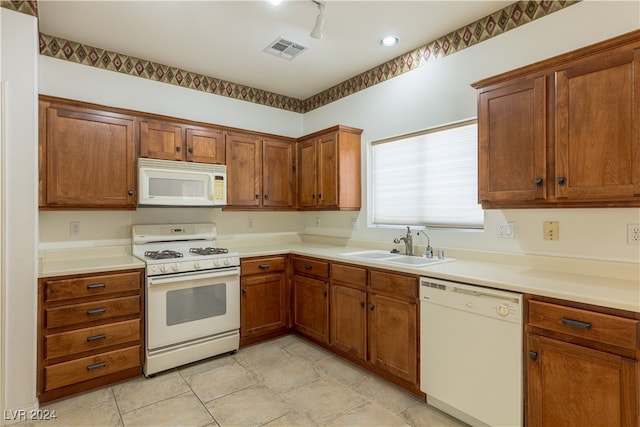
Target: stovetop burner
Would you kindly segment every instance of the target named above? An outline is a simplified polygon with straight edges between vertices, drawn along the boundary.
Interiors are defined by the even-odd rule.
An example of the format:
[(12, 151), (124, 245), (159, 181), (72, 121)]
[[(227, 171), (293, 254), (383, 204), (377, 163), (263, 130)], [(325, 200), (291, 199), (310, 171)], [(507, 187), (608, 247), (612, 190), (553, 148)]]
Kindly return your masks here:
[(200, 255), (205, 255), (203, 256), (209, 255), (226, 254), (228, 253), (228, 249), (224, 248), (204, 247), (200, 248), (190, 248), (189, 251), (191, 254)]
[(161, 251), (145, 251), (144, 254), (145, 258), (156, 260), (164, 259), (181, 258), (183, 257), (183, 254), (180, 252), (172, 250), (163, 250)]

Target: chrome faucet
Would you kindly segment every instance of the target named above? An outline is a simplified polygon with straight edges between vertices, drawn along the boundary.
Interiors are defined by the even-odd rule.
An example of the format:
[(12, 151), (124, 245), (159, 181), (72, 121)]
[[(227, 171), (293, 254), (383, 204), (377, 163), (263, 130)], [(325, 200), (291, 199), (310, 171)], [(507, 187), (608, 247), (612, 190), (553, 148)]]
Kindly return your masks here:
[(395, 243), (400, 243), (401, 241), (405, 243), (405, 251), (406, 255), (413, 255), (413, 248), (412, 235), (410, 229), (411, 228), (407, 226), (407, 232), (405, 236), (400, 236), (396, 237), (393, 241)]

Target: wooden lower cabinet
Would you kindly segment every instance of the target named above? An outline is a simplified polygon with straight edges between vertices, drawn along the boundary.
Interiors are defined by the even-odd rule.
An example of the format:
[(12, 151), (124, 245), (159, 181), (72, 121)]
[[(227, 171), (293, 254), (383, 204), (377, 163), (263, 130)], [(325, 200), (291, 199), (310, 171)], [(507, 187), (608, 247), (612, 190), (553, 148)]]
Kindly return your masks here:
[(595, 307), (570, 306), (549, 301), (537, 301), (528, 299), (528, 320), (526, 326), (526, 388), (526, 423), (528, 427), (549, 426), (598, 426), (637, 427), (640, 423), (640, 343), (640, 315), (627, 312), (614, 314), (614, 310)]
[(348, 353), (360, 359), (366, 359), (367, 339), (367, 311), (366, 307), (367, 295), (365, 291), (344, 286), (333, 284), (331, 285), (330, 320), (330, 342), (331, 346)]
[(240, 345), (249, 344), (287, 332), (289, 327), (289, 298), (286, 262), (286, 256), (281, 256), (252, 258), (241, 261), (241, 325), (240, 332), (241, 336)]
[(293, 306), (294, 310), (294, 325), (296, 329), (303, 334), (320, 342), (324, 343), (328, 342), (328, 285), (326, 281), (300, 275), (294, 275), (293, 283), (294, 289), (294, 302)]
[(412, 303), (377, 294), (369, 294), (369, 359), (371, 363), (398, 377), (415, 384), (418, 383), (417, 357), (418, 351), (417, 343), (418, 337), (416, 303)]
[(143, 291), (144, 269), (38, 279), (38, 333), (37, 390), (39, 401), (44, 402), (109, 384), (127, 378), (142, 375), (143, 345)]

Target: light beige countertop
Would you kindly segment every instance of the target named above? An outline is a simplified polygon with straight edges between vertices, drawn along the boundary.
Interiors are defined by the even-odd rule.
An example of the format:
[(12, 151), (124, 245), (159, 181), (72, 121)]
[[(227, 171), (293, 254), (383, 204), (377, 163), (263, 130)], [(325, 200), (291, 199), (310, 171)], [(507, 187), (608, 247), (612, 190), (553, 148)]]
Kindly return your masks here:
[(114, 246), (112, 247), (64, 249), (41, 251), (39, 259), (39, 278), (113, 271), (145, 268), (145, 262), (131, 255), (129, 246)]
[[(445, 254), (456, 259), (452, 261), (423, 267), (407, 266), (354, 258), (343, 254), (363, 250), (370, 250), (368, 246), (350, 246), (294, 241), (256, 245), (241, 240), (235, 248), (232, 240), (226, 240), (225, 247), (238, 252), (242, 258), (290, 253), (376, 268), (380, 268), (423, 276), (524, 293), (534, 294), (636, 312), (640, 313), (640, 264), (549, 258), (502, 254), (490, 254), (448, 250)], [(48, 277), (141, 268), (145, 268), (145, 263), (130, 254), (130, 247), (113, 247), (82, 249), (50, 250), (41, 252), (39, 277)]]

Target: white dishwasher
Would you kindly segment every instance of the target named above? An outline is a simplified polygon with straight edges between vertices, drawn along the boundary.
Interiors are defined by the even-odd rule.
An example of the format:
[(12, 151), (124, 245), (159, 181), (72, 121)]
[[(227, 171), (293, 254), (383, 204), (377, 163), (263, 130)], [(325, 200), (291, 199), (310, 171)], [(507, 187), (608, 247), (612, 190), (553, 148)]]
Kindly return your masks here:
[(523, 425), (522, 357), (522, 294), (514, 293), (422, 277), (420, 289), (420, 372), (421, 390), (426, 393), (429, 404), (473, 426), (501, 426), (510, 427)]

